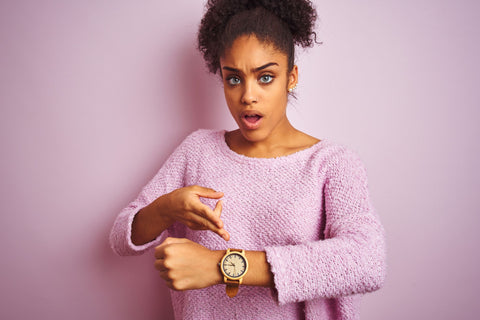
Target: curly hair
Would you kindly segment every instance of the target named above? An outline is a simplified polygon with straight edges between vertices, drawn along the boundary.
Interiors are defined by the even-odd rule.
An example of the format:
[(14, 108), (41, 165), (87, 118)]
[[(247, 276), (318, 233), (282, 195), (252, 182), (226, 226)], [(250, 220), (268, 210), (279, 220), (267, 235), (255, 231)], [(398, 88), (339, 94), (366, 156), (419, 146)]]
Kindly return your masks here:
[(316, 34), (313, 30), (317, 16), (316, 11), (311, 2), (307, 0), (208, 0), (205, 13), (201, 21), (198, 34), (198, 49), (202, 54), (210, 72), (216, 74), (220, 68), (220, 58), (240, 35), (255, 35), (260, 41), (268, 43), (287, 55), (289, 71), (294, 67), (295, 44), (304, 48), (313, 46), (316, 41)]

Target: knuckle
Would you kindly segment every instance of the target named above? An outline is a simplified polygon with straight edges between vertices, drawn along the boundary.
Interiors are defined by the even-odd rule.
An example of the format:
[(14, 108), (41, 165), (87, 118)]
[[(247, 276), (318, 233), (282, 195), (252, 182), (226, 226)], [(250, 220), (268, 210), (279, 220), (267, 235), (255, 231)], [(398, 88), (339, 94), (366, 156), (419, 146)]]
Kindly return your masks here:
[(169, 246), (165, 247), (164, 251), (165, 257), (169, 257), (173, 254), (174, 250), (173, 251), (172, 245), (167, 245)]
[(198, 212), (201, 217), (206, 218), (208, 217), (208, 209), (204, 208), (203, 208)]
[(191, 207), (190, 202), (188, 198), (182, 198), (181, 203), (182, 208), (184, 208), (184, 210), (190, 211)]
[(174, 290), (179, 291), (184, 291), (185, 289), (184, 281), (178, 280), (172, 280), (172, 286)]
[(166, 272), (166, 276), (168, 279), (173, 281), (174, 279), (175, 281), (175, 272), (171, 270), (170, 270)]
[(182, 189), (184, 190), (184, 191), (188, 193), (193, 193), (191, 192), (195, 193), (196, 191), (197, 190), (195, 185), (190, 185), (192, 186), (188, 186)]
[(208, 221), (204, 220), (200, 222), (199, 226), (200, 226), (202, 230), (209, 229), (209, 225)]
[(171, 265), (170, 260), (166, 259), (163, 262), (163, 268), (167, 270), (170, 270), (171, 269)]
[(172, 243), (172, 238), (169, 237), (164, 240), (163, 241), (163, 253), (164, 251), (164, 254), (167, 249)]

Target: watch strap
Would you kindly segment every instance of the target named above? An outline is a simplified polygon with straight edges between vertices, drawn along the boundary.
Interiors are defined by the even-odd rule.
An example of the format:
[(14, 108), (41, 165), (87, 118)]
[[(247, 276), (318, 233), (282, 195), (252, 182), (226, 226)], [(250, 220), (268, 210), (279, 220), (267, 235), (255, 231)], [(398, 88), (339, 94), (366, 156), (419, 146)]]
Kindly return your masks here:
[(237, 294), (239, 290), (240, 281), (238, 280), (232, 280), (225, 278), (226, 288), (226, 294), (231, 298), (235, 297)]

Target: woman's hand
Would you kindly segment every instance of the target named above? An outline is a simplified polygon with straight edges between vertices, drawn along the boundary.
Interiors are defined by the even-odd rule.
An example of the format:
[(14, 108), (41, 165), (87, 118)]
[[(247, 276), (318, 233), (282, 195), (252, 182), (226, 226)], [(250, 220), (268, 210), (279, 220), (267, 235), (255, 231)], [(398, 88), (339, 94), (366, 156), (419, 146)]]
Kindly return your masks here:
[(201, 202), (199, 198), (221, 199), (224, 193), (218, 192), (212, 189), (198, 186), (190, 186), (177, 189), (166, 195), (165, 207), (161, 210), (166, 217), (171, 221), (179, 221), (191, 229), (196, 230), (211, 230), (219, 235), (227, 241), (231, 238), (229, 234), (223, 227), (223, 222), (220, 218), (222, 210), (222, 202), (219, 200), (213, 210), (208, 206)]
[(132, 224), (132, 232), (131, 236), (132, 242), (136, 245), (142, 245), (153, 240), (166, 229), (172, 225), (175, 221), (179, 221), (188, 227), (195, 230), (210, 230), (216, 233), (228, 242), (230, 235), (223, 227), (223, 223), (220, 218), (222, 210), (222, 202), (218, 201), (214, 209), (212, 209), (200, 201), (200, 197), (215, 199), (219, 199), (223, 197), (223, 193), (211, 189), (198, 186), (190, 186), (175, 190), (158, 198), (136, 214)]
[(155, 248), (155, 268), (160, 271), (160, 275), (165, 281), (167, 286), (172, 289), (181, 291), (187, 290), (204, 288), (213, 285), (222, 283), (222, 277), (218, 265), (224, 253), (221, 251), (212, 251), (199, 244), (187, 239), (167, 238), (164, 242)]

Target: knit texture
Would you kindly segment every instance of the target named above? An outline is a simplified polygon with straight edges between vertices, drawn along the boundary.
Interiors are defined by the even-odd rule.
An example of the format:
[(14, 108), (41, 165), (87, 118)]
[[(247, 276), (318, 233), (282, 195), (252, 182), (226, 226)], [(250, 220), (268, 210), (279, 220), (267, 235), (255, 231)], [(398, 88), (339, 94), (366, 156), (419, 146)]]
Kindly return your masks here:
[[(361, 294), (375, 290), (382, 286), (386, 272), (384, 230), (370, 203), (365, 169), (358, 156), (346, 148), (324, 140), (307, 149), (286, 156), (274, 158), (251, 158), (236, 153), (229, 148), (225, 141), (225, 131), (198, 130), (187, 137), (169, 158), (152, 180), (147, 184), (137, 198), (120, 213), (113, 226), (110, 237), (112, 248), (120, 255), (140, 254), (162, 242), (165, 237), (186, 237), (213, 250), (224, 250), (231, 248), (265, 251), (274, 277), (275, 289), (241, 286), (236, 298), (227, 298), (224, 284), (203, 289), (179, 292), (171, 291), (175, 319), (359, 319)], [(228, 243), (211, 231), (194, 231), (176, 222), (153, 242), (136, 247), (131, 240), (132, 222), (135, 214), (158, 197), (175, 189), (190, 185), (208, 187), (224, 193), (222, 219), (232, 238)], [(214, 208), (215, 200), (201, 199), (208, 205)]]

